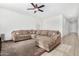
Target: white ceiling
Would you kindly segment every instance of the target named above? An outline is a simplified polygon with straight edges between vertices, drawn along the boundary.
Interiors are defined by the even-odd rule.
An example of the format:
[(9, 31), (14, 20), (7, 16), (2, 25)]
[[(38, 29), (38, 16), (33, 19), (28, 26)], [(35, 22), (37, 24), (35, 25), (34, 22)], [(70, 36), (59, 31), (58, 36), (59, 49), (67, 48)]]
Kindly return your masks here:
[(32, 16), (37, 18), (42, 19), (50, 17), (55, 16), (62, 14), (68, 17), (69, 16), (74, 16), (78, 15), (79, 11), (78, 13), (79, 8), (79, 4), (77, 3), (38, 3), (38, 5), (40, 5), (44, 4), (45, 6), (45, 7), (40, 9), (44, 10), (44, 12), (37, 12), (36, 14), (32, 13), (34, 12), (26, 9), (31, 7), (33, 6), (29, 3), (12, 3), (14, 4), (10, 3), (12, 4), (8, 3), (4, 3), (6, 4), (0, 4), (0, 8), (4, 8), (9, 10), (14, 11), (18, 13), (26, 15), (27, 13), (28, 16)]

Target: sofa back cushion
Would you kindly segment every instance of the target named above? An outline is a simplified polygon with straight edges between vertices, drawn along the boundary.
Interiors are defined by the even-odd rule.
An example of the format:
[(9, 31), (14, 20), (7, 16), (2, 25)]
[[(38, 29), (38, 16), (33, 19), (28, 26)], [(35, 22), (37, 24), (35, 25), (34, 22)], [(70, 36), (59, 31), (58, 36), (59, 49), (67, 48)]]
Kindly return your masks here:
[(19, 35), (15, 37), (16, 38), (12, 40), (16, 42), (27, 40), (31, 39), (31, 35)]
[(48, 36), (51, 36), (49, 37), (56, 35), (57, 33), (57, 31), (48, 31)]
[(41, 31), (42, 30), (37, 30), (36, 33), (38, 35), (40, 35)]
[(30, 34), (36, 34), (36, 30), (24, 30), (26, 31), (22, 31), (27, 33)]
[(24, 30), (23, 32), (24, 36), (25, 34), (29, 34), (29, 31), (28, 30)]
[(41, 30), (40, 35), (47, 36), (48, 35), (48, 31), (46, 30)]
[(17, 30), (15, 31), (16, 35), (24, 35), (30, 33), (26, 30)]
[(32, 30), (32, 34), (36, 34), (36, 30)]

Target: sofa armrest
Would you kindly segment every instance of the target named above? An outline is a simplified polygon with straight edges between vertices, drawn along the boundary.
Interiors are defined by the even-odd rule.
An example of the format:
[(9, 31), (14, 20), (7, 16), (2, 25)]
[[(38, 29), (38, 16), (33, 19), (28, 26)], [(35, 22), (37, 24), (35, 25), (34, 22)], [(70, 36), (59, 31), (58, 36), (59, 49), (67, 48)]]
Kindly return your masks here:
[(14, 30), (11, 34), (12, 40), (14, 41), (16, 37), (17, 36), (15, 31)]

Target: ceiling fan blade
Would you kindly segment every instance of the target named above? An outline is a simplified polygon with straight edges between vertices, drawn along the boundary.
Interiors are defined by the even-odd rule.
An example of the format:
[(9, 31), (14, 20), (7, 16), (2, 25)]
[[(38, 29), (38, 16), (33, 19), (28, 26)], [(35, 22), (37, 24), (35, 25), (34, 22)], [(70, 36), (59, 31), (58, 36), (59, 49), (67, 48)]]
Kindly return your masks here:
[(36, 3), (36, 8), (38, 8), (38, 5)]
[(44, 12), (43, 10), (39, 9), (39, 11)]
[(29, 8), (26, 10), (34, 10), (36, 8)]
[(35, 8), (37, 7), (33, 4), (35, 3), (31, 3), (31, 5)]
[(45, 6), (46, 5), (42, 5), (37, 8), (41, 8)]

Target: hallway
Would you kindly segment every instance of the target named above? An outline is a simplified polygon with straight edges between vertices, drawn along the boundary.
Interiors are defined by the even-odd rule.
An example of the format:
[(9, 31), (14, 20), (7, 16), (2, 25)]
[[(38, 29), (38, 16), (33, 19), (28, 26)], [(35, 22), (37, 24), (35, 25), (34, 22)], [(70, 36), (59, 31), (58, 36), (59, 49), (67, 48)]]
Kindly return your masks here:
[(45, 52), (45, 53), (41, 55), (43, 56), (79, 56), (79, 44), (78, 35), (76, 33), (72, 33), (68, 35), (64, 37), (63, 36), (62, 43), (60, 45), (50, 52), (49, 53)]

